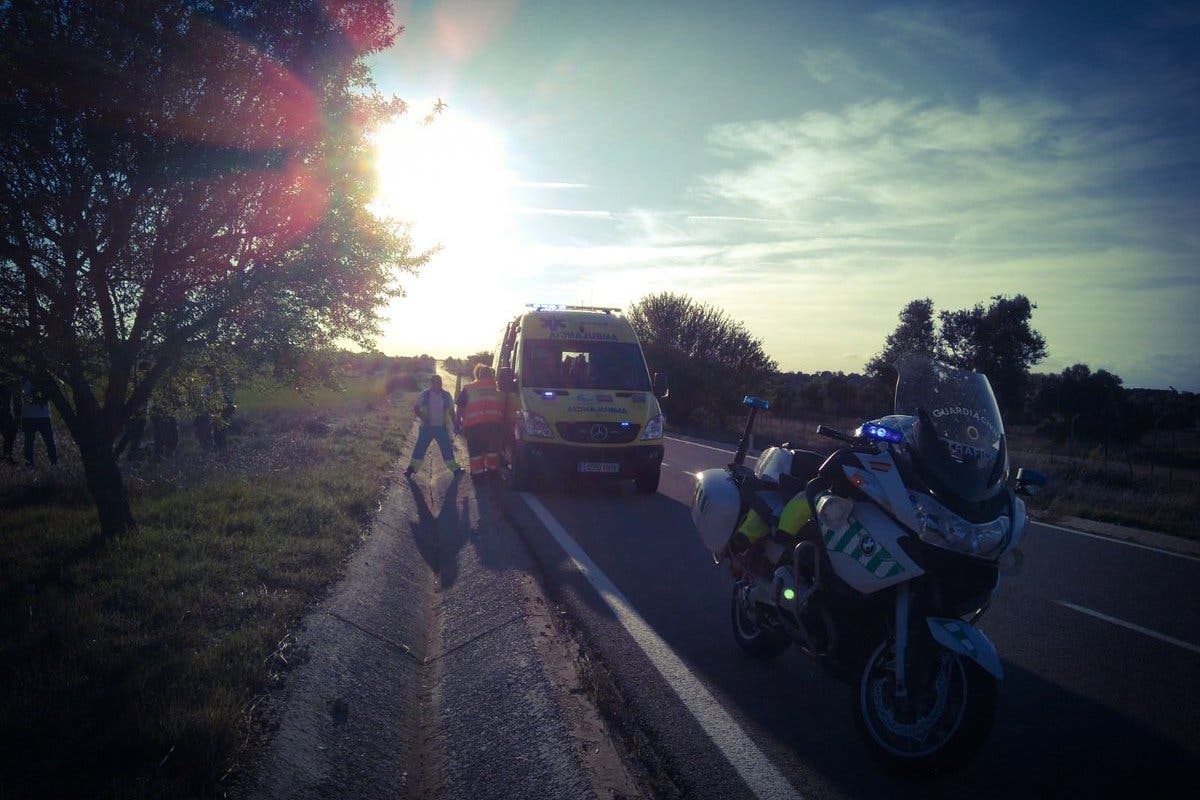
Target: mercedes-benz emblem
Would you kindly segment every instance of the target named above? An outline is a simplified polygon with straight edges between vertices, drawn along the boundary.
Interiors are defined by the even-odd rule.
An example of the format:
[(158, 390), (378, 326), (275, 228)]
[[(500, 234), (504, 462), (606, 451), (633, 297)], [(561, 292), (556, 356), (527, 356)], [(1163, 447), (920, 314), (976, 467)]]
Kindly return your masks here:
[(590, 438), (594, 441), (603, 441), (607, 440), (609, 433), (608, 426), (602, 423), (592, 424), (589, 432)]

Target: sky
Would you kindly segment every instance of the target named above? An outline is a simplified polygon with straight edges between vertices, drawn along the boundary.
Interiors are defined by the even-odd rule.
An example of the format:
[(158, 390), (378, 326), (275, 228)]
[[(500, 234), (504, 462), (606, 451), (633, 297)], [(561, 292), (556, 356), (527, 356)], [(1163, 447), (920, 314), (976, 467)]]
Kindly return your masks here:
[[(397, 4), (397, 20), (407, 27), (394, 48), (370, 60), (379, 89), (409, 102), (410, 112), (377, 135), (381, 212), (408, 220), (417, 246), (439, 248), (419, 276), (403, 279), (406, 296), (392, 304), (380, 349), (395, 354), (463, 355), (495, 346), (504, 323), (530, 302), (626, 306), (650, 292), (678, 291), (719, 307), (744, 324), (785, 371), (858, 370), (882, 345), (908, 300), (930, 296), (938, 310), (964, 309), (998, 294), (1025, 293), (1037, 306), (1032, 323), (1048, 340), (1048, 357), (1034, 369), (1054, 372), (1079, 362), (1117, 372), (1127, 385), (1200, 391), (1200, 35), (1200, 3), (1061, 3), (542, 2), (509, 0), (444, 0)], [(438, 97), (446, 108), (425, 121)]]

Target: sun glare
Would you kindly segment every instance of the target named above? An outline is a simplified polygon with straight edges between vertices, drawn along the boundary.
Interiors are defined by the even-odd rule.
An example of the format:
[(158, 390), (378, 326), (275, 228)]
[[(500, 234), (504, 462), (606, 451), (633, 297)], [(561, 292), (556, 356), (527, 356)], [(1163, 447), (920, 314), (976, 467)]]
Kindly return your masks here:
[(468, 353), (491, 346), (497, 333), (496, 326), (513, 303), (511, 278), (521, 257), (513, 196), (518, 179), (511, 168), (503, 135), (483, 121), (452, 107), (426, 121), (403, 117), (377, 131), (375, 143), (379, 186), (375, 212), (408, 224), (416, 250), (439, 249), (418, 276), (403, 281), (406, 295), (392, 304), (381, 345), (395, 352)]
[(491, 126), (453, 109), (448, 109), (427, 121), (403, 117), (380, 129), (375, 138), (379, 191), (376, 205), (378, 212), (410, 224), (416, 245), (423, 248), (440, 245), (448, 256), (456, 257), (489, 250), (510, 233), (513, 216), (510, 192), (516, 180), (507, 163), (504, 140)]

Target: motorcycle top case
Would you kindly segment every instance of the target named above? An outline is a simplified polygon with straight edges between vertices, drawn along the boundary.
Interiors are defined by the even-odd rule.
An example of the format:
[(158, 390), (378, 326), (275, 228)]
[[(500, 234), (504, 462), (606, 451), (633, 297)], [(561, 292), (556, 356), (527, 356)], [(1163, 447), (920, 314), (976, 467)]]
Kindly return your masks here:
[(714, 468), (703, 471), (697, 475), (697, 483), (691, 509), (692, 519), (707, 549), (714, 554), (723, 549), (732, 535), (740, 515), (740, 493), (726, 469)]
[(753, 472), (757, 477), (779, 482), (782, 475), (791, 472), (792, 456), (792, 451), (782, 448), (772, 446), (763, 451), (757, 461)]

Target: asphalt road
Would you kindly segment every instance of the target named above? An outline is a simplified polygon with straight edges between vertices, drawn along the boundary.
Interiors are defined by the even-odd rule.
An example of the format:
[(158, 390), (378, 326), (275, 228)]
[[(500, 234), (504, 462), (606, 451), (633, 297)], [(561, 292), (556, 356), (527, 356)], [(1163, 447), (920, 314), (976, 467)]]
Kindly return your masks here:
[(995, 730), (984, 750), (962, 771), (921, 781), (903, 780), (879, 771), (852, 724), (851, 692), (793, 650), (767, 665), (743, 656), (728, 631), (730, 580), (725, 567), (715, 566), (694, 532), (689, 514), (694, 472), (728, 462), (729, 450), (668, 438), (660, 493), (640, 496), (630, 486), (598, 485), (512, 497), (511, 505), (559, 599), (570, 607), (617, 680), (630, 711), (666, 760), (681, 794), (688, 797), (1015, 797), (1200, 796), (1200, 560), (1037, 524), (1027, 534), (1022, 572), (1002, 579), (999, 596), (980, 625), (998, 647), (1006, 673)]

